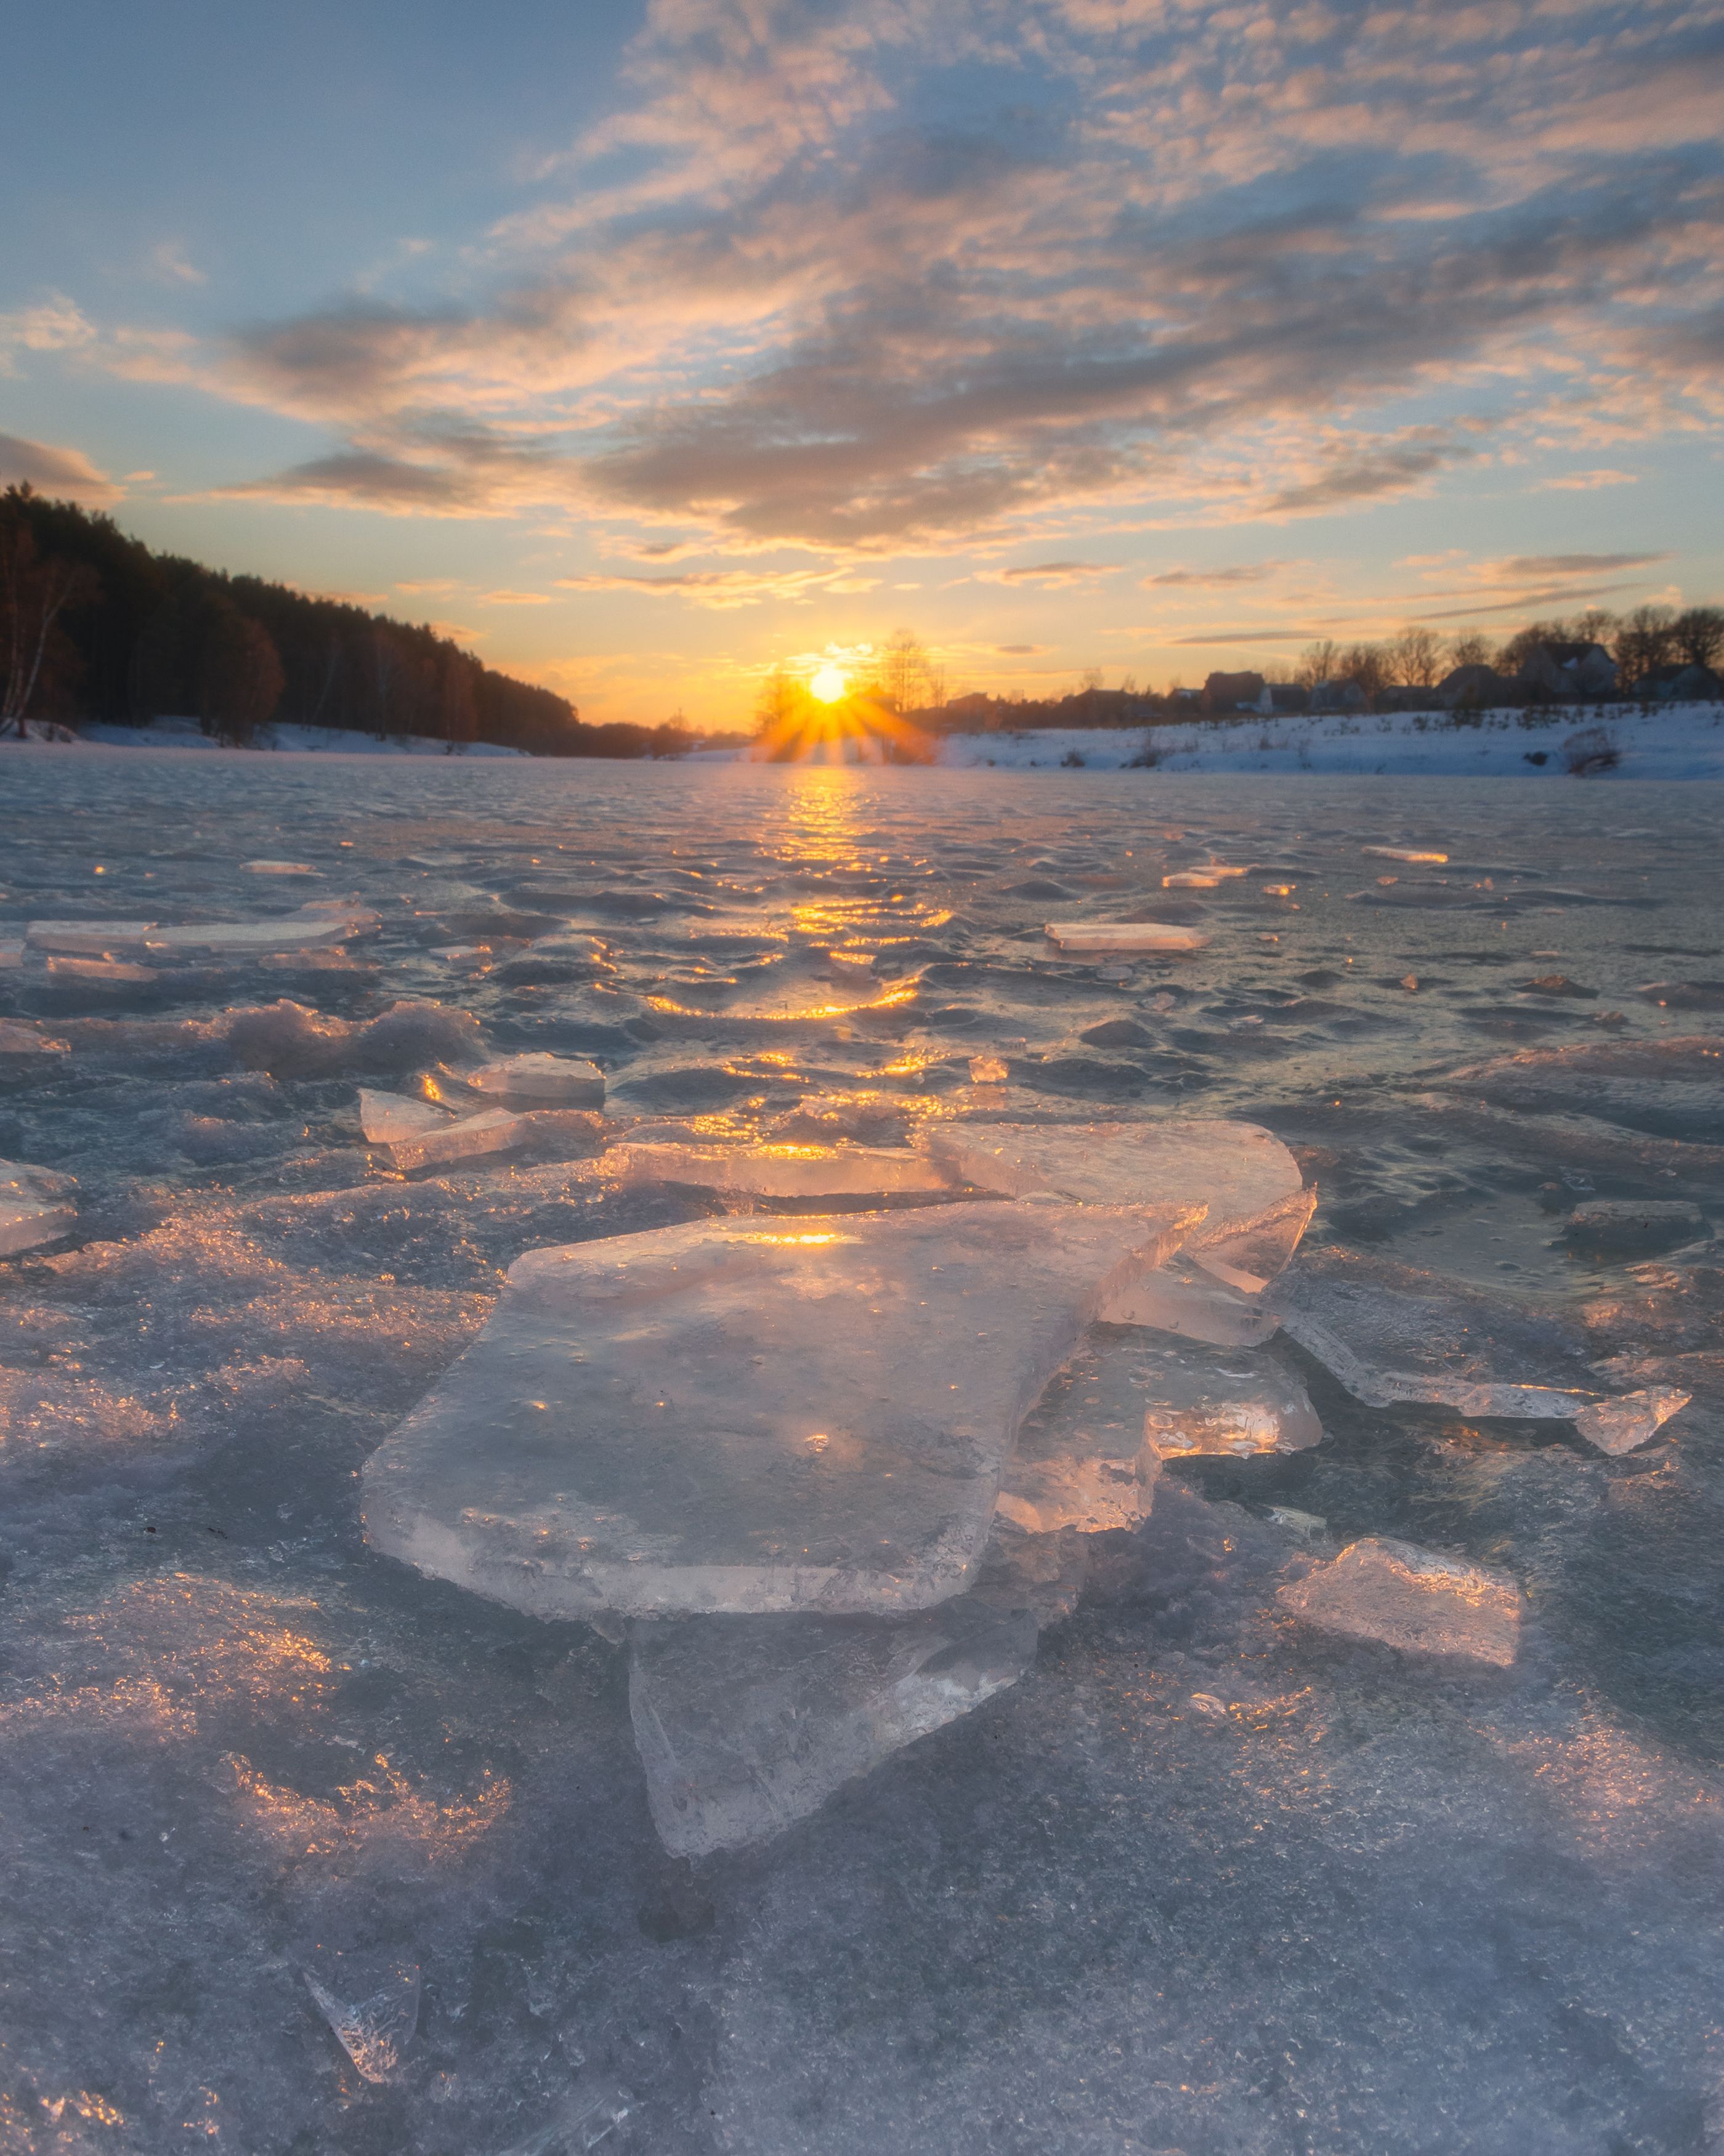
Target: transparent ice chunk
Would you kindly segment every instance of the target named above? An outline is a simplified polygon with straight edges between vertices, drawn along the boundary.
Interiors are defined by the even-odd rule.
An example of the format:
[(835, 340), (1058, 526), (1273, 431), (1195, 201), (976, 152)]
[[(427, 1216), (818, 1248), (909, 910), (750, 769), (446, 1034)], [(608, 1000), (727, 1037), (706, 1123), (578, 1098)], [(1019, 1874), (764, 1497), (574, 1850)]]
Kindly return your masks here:
[(25, 940), (29, 947), (39, 952), (107, 958), (117, 953), (143, 953), (146, 938), (155, 932), (156, 923), (146, 921), (36, 921), (28, 926)]
[(31, 1164), (0, 1160), (0, 1256), (13, 1255), (52, 1241), (70, 1232), (76, 1224), (75, 1183), (70, 1177)]
[(504, 1101), (530, 1106), (600, 1106), (603, 1103), (605, 1082), (603, 1072), (592, 1061), (541, 1052), (522, 1054), (494, 1061), (461, 1074), (463, 1083), (481, 1093)]
[(1106, 1322), (1161, 1330), (1212, 1344), (1229, 1347), (1256, 1346), (1268, 1341), (1279, 1327), (1279, 1317), (1260, 1300), (1245, 1296), (1182, 1255), (1111, 1294), (1099, 1314)]
[(1231, 1287), (1253, 1293), (1286, 1263), (1310, 1219), (1316, 1194), (1304, 1188), (1297, 1160), (1273, 1133), (1249, 1123), (1195, 1119), (1157, 1122), (1067, 1125), (951, 1123), (929, 1127), (918, 1142), (956, 1181), (1013, 1198), (1050, 1193), (1081, 1204), (1173, 1203), (1205, 1206), (1208, 1214), (1186, 1245), (1190, 1255)]
[(1184, 1212), (975, 1204), (772, 1223), (720, 1219), (529, 1254), (511, 1267), (500, 1304), (480, 1338), (364, 1470), (367, 1532), (379, 1549), (533, 1614), (907, 1610), (943, 1600), (967, 1585), (987, 1539), (1003, 1471), (1022, 1422), (1112, 1288), (1157, 1263), (1186, 1231)]
[(446, 1127), (455, 1120), (449, 1110), (423, 1100), (361, 1088), (358, 1091), (358, 1105), (363, 1135), (368, 1143), (390, 1145)]
[(244, 870), (250, 874), (290, 877), (315, 877), (321, 872), (310, 864), (271, 860), (256, 860), (243, 864)]
[(704, 1617), (630, 1625), (630, 1709), (654, 1823), (671, 1853), (691, 1857), (762, 1840), (813, 1812), (842, 1786), (1017, 1681), (1033, 1661), (1039, 1632), (1075, 1607), (1085, 1567), (1081, 1537), (1003, 1534), (988, 1546), (973, 1589), (934, 1609), (892, 1619), (811, 1615)]
[(1321, 1424), (1299, 1379), (1269, 1358), (1245, 1362), (1167, 1349), (1148, 1363), (1144, 1430), (1146, 1445), (1158, 1459), (1198, 1455), (1242, 1456), (1299, 1451), (1317, 1445), (1323, 1435)]
[(301, 907), (296, 913), (259, 921), (204, 923), (152, 927), (145, 940), (149, 952), (167, 955), (193, 953), (239, 957), (319, 947), (337, 944), (372, 932), (381, 925), (379, 916), (367, 909), (336, 901), (316, 901)]
[(1290, 1613), (1321, 1630), (1390, 1645), (1404, 1652), (1467, 1658), (1506, 1668), (1517, 1656), (1522, 1599), (1518, 1584), (1509, 1575), (1392, 1539), (1367, 1537), (1347, 1547), (1334, 1559), (1279, 1590), (1277, 1599)]
[(613, 1147), (605, 1155), (605, 1168), (629, 1183), (664, 1182), (684, 1183), (742, 1195), (818, 1198), (911, 1191), (947, 1192), (953, 1188), (953, 1178), (924, 1153), (858, 1146), (772, 1145), (728, 1148), (647, 1142)]
[(1270, 1297), (1287, 1332), (1358, 1399), (1376, 1407), (1419, 1402), (1451, 1406), (1464, 1414), (1533, 1419), (1569, 1419), (1600, 1449), (1619, 1452), (1646, 1441), (1691, 1396), (1673, 1387), (1654, 1388), (1612, 1397), (1597, 1383), (1584, 1328), (1560, 1312), (1520, 1304), (1503, 1296), (1333, 1245), (1306, 1255), (1277, 1282)]
[(68, 1051), (68, 1042), (50, 1037), (33, 1024), (0, 1019), (0, 1056), (13, 1058), (65, 1055)]
[(1377, 844), (1367, 844), (1360, 850), (1366, 855), (1411, 864), (1444, 865), (1449, 857), (1447, 852), (1395, 847)]
[(1044, 932), (1064, 952), (1192, 952), (1202, 947), (1208, 940), (1206, 935), (1193, 928), (1167, 924), (1095, 922), (1057, 923), (1046, 923)]

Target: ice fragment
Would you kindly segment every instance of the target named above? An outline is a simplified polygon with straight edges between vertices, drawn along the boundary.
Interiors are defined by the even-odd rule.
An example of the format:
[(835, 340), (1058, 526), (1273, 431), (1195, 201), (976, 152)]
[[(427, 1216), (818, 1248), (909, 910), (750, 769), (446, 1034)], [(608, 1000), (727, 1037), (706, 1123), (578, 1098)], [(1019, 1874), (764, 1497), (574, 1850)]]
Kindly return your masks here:
[(1145, 1445), (1159, 1459), (1198, 1455), (1242, 1456), (1296, 1452), (1317, 1445), (1323, 1435), (1321, 1424), (1298, 1378), (1266, 1362), (1239, 1366), (1168, 1352), (1157, 1359), (1147, 1394), (1144, 1425)]
[(943, 1600), (964, 1587), (986, 1541), (1003, 1474), (1024, 1418), (1111, 1290), (1157, 1264), (1187, 1230), (1187, 1212), (974, 1204), (772, 1223), (716, 1220), (528, 1254), (511, 1268), (502, 1300), (483, 1334), (365, 1469), (365, 1521), (373, 1544), (429, 1572), (543, 1616), (711, 1611), (903, 1611)]
[(70, 1232), (76, 1224), (76, 1206), (71, 1196), (75, 1186), (73, 1178), (27, 1163), (0, 1160), (0, 1256), (9, 1256), (54, 1240)]
[(399, 1965), (383, 1989), (353, 2004), (341, 1999), (308, 1971), (302, 1972), (308, 1990), (363, 2080), (374, 2084), (386, 2084), (399, 2078), (403, 2053), (417, 2030), (422, 1990), (421, 1973), (417, 1966)]
[(1367, 844), (1361, 849), (1362, 852), (1367, 855), (1412, 864), (1446, 864), (1450, 857), (1446, 852), (1393, 847), (1377, 844)]
[(1186, 952), (1201, 948), (1209, 939), (1196, 929), (1165, 924), (1082, 922), (1046, 924), (1044, 933), (1065, 952)]
[(737, 1194), (782, 1198), (818, 1198), (911, 1191), (951, 1191), (954, 1179), (923, 1153), (857, 1146), (775, 1145), (728, 1148), (633, 1142), (613, 1147), (605, 1155), (604, 1168), (628, 1183), (664, 1182), (684, 1183)]
[(1351, 1544), (1330, 1563), (1280, 1589), (1277, 1599), (1291, 1614), (1321, 1630), (1384, 1644), (1405, 1652), (1466, 1658), (1506, 1668), (1516, 1660), (1521, 1609), (1521, 1589), (1510, 1576), (1391, 1539), (1371, 1537)]
[(462, 1074), (464, 1083), (481, 1093), (503, 1100), (536, 1106), (602, 1106), (606, 1086), (603, 1072), (591, 1061), (541, 1052), (523, 1054), (494, 1061)]
[(1006, 1082), (1009, 1075), (1008, 1065), (1003, 1059), (992, 1055), (978, 1055), (969, 1059), (968, 1069), (971, 1080), (976, 1084), (998, 1084)]

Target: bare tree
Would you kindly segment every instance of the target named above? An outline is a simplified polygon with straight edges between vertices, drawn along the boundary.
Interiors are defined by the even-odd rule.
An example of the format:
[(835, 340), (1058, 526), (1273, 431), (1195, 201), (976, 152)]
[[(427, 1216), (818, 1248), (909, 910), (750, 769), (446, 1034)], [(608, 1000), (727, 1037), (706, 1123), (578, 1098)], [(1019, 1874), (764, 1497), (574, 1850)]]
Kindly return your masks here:
[(1295, 679), (1298, 685), (1307, 688), (1337, 678), (1341, 660), (1340, 649), (1332, 639), (1326, 639), (1309, 645), (1301, 655), (1295, 671)]
[(1621, 685), (1624, 686), (1637, 685), (1670, 662), (1677, 649), (1674, 632), (1675, 618), (1671, 608), (1660, 605), (1644, 605), (1634, 609), (1623, 623), (1616, 638), (1614, 652)]
[(26, 737), (28, 716), (51, 681), (76, 673), (77, 661), (60, 632), (61, 618), (70, 610), (91, 602), (100, 593), (98, 580), (88, 567), (59, 557), (39, 557), (31, 528), (21, 515), (0, 521), (0, 735), (9, 721), (21, 739)]
[(1671, 625), (1671, 634), (1680, 657), (1686, 665), (1711, 668), (1724, 648), (1724, 609), (1713, 605), (1691, 608), (1678, 615)]
[(1451, 665), (1455, 668), (1475, 665), (1491, 665), (1494, 660), (1494, 647), (1487, 638), (1477, 631), (1468, 631), (1456, 635), (1451, 641), (1449, 655)]
[(1410, 624), (1403, 628), (1387, 647), (1386, 658), (1393, 680), (1408, 687), (1423, 688), (1434, 685), (1442, 675), (1443, 642), (1433, 630), (1422, 625)]
[(945, 701), (944, 676), (915, 634), (906, 628), (895, 631), (877, 650), (868, 689), (875, 699), (896, 715), (931, 707)]
[(1374, 696), (1391, 683), (1391, 671), (1385, 649), (1381, 644), (1362, 641), (1349, 646), (1341, 656), (1338, 676), (1356, 685), (1367, 697)]

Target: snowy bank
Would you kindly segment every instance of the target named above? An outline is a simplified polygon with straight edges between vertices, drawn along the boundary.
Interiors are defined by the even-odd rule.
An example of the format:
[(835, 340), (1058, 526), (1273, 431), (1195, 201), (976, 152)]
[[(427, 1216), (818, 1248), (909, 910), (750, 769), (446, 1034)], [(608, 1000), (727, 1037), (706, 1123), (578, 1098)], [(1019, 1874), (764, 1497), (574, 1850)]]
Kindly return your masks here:
[[(1164, 772), (1519, 777), (1568, 776), (1573, 762), (1589, 762), (1589, 774), (1663, 779), (1724, 778), (1724, 705), (1685, 703), (1650, 711), (1636, 706), (1538, 711), (1500, 710), (1463, 716), (1444, 711), (1213, 720), (1128, 730), (1032, 730), (948, 736), (940, 744), (936, 762), (947, 767), (1009, 769), (1153, 767)], [(1615, 762), (1609, 765), (1577, 739), (1603, 730)]]
[[(451, 754), (475, 758), (521, 758), (526, 752), (503, 746), (480, 742), (455, 746), (428, 737), (397, 736), (382, 738), (362, 732), (285, 724), (269, 726), (253, 746), (260, 752), (378, 756), (440, 757)], [(32, 724), (31, 740), (45, 747), (74, 747), (82, 742), (105, 747), (221, 751), (230, 747), (206, 735), (195, 718), (162, 716), (141, 726), (86, 721), (72, 727)]]

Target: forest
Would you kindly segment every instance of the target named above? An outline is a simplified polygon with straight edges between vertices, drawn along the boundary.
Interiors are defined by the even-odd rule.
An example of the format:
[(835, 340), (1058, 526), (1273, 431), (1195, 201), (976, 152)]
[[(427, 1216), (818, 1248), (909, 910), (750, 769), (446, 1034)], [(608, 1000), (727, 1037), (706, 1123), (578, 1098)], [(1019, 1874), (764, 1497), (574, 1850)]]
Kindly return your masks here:
[(680, 754), (695, 738), (679, 725), (584, 724), (567, 698), (497, 671), (434, 630), (250, 576), (230, 576), (179, 556), (158, 553), (122, 532), (110, 518), (22, 486), (0, 492), (0, 733), (23, 733), (27, 720), (83, 719), (142, 726), (160, 715), (195, 717), (211, 737), (240, 746), (266, 742), (271, 724), (285, 723), (442, 741), (454, 752), (474, 742), (495, 743), (537, 755), (633, 757)]

